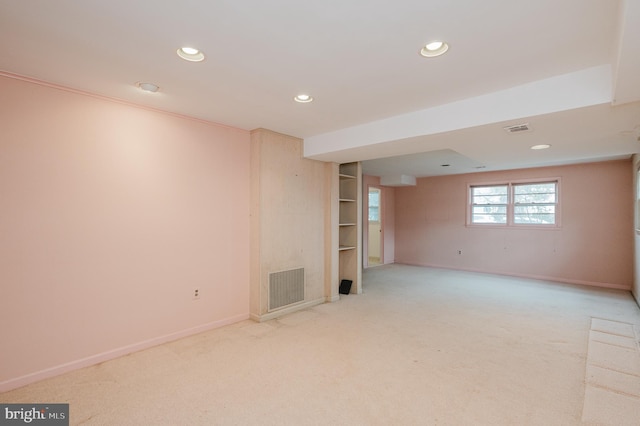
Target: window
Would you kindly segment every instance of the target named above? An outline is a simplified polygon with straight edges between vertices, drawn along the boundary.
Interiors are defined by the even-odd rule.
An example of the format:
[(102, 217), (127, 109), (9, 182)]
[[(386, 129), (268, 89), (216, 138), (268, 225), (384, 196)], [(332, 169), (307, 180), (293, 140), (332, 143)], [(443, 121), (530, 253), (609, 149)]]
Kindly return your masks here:
[(380, 222), (380, 190), (376, 188), (370, 188), (369, 191), (368, 216), (368, 220), (372, 222)]
[(472, 223), (484, 223), (507, 224), (508, 191), (508, 185), (494, 185), (492, 186), (475, 186), (471, 187)]
[(469, 224), (491, 224), (509, 226), (531, 225), (540, 226), (552, 226), (557, 225), (558, 204), (558, 179), (537, 182), (515, 182), (487, 185), (473, 185), (469, 187), (470, 212), (469, 217)]
[(555, 224), (556, 207), (557, 203), (556, 190), (557, 182), (549, 182), (547, 183), (519, 184), (513, 185), (513, 191), (514, 211), (513, 216), (515, 224), (524, 224), (551, 225)]

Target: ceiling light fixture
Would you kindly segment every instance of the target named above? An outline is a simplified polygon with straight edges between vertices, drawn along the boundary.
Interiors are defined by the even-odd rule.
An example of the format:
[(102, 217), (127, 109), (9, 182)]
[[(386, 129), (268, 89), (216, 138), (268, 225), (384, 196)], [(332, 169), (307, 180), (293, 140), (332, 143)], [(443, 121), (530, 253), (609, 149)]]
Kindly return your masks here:
[(313, 101), (313, 97), (309, 96), (311, 95), (304, 94), (300, 94), (296, 96), (295, 95), (294, 99), (296, 102), (303, 103), (308, 103)]
[(535, 145), (530, 147), (530, 149), (535, 150), (540, 150), (547, 149), (551, 147), (551, 145), (547, 144), (538, 144), (540, 145)]
[(148, 92), (155, 93), (159, 90), (159, 86), (156, 85), (152, 83), (143, 82), (139, 82), (135, 84), (137, 85), (136, 86), (143, 91)]
[(436, 57), (441, 55), (447, 52), (450, 46), (445, 42), (441, 41), (432, 41), (421, 48), (420, 54), (425, 57)]
[(204, 61), (205, 57), (204, 53), (197, 49), (190, 47), (182, 47), (177, 50), (178, 56), (183, 59), (192, 62), (197, 62)]

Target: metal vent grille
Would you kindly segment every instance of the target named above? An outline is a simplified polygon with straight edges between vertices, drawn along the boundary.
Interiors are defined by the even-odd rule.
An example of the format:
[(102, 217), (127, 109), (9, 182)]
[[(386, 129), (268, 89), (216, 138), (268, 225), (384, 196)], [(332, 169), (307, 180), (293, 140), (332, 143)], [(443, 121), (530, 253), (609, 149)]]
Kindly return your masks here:
[(508, 133), (514, 133), (527, 132), (532, 130), (528, 123), (522, 123), (524, 124), (520, 124), (511, 126), (503, 127), (504, 130)]
[(304, 301), (304, 268), (300, 268), (291, 270), (272, 273), (269, 274), (269, 311)]

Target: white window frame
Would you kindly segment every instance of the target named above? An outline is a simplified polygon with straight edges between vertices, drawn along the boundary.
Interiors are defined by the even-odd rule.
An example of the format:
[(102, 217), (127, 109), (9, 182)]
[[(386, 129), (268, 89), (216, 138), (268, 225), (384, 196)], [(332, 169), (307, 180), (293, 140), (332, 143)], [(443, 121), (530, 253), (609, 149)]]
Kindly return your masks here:
[[(470, 185), (468, 192), (469, 192), (468, 223), (475, 225), (503, 226), (507, 225), (509, 218), (509, 204), (510, 196), (509, 194), (511, 189), (508, 183), (499, 183), (497, 184), (484, 184)], [(505, 222), (473, 222), (474, 212), (474, 207), (489, 207), (504, 208), (504, 214)], [(505, 188), (506, 192), (501, 195), (488, 195), (487, 198), (492, 197), (497, 197), (506, 196), (506, 200), (505, 203), (474, 203), (475, 196), (474, 193), (476, 188), (497, 188), (495, 187)], [(486, 215), (490, 216), (493, 214), (488, 214)]]
[[(561, 177), (549, 177), (547, 178), (540, 178), (483, 182), (471, 182), (467, 184), (466, 226), (473, 227), (491, 227), (503, 229), (508, 228), (545, 229), (559, 229), (561, 226)], [(518, 185), (535, 184), (543, 184), (546, 183), (556, 183), (555, 224), (533, 224), (515, 223), (514, 212), (514, 187)], [(506, 223), (483, 223), (473, 222), (473, 215), (472, 192), (474, 187), (486, 187), (489, 186), (508, 186), (507, 217)]]

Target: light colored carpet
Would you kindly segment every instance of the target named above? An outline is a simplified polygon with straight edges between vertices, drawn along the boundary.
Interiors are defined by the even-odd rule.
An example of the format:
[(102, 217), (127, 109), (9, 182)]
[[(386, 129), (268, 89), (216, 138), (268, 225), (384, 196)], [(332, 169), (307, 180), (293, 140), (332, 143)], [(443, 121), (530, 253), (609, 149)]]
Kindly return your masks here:
[(1, 394), (0, 402), (70, 402), (71, 424), (104, 425), (525, 425), (638, 424), (640, 375), (635, 375), (640, 311), (628, 292), (606, 290), (480, 274), (388, 264), (364, 271), (364, 294), (343, 296), (339, 302), (322, 305), (261, 324), (247, 321), (180, 340)]
[(586, 385), (582, 421), (591, 424), (609, 424), (621, 426), (626, 425), (640, 425), (640, 354), (633, 324), (594, 318), (591, 323), (587, 356)]

